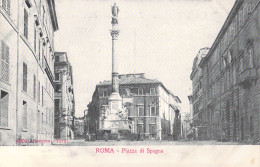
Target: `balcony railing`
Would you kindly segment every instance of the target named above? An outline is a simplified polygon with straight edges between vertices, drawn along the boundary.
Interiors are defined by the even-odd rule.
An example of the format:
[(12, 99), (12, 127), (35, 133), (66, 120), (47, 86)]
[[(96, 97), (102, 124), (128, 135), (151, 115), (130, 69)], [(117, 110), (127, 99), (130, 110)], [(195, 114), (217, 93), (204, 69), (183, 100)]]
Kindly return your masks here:
[(42, 56), (44, 57), (44, 58), (43, 62), (44, 60), (43, 66), (46, 73), (50, 81), (54, 88), (54, 77), (50, 68), (45, 57), (46, 56)]

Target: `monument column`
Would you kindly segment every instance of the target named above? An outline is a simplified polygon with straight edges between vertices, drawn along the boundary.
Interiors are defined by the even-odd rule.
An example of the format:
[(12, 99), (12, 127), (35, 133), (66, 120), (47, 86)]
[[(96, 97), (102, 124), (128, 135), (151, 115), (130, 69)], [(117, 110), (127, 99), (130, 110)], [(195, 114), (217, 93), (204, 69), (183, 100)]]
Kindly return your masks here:
[(119, 29), (118, 31), (117, 25), (113, 24), (113, 19), (112, 22), (112, 28), (111, 32), (112, 40), (112, 93), (115, 92), (119, 92), (118, 74), (118, 63), (117, 58), (118, 60), (117, 55), (117, 44), (119, 33)]
[(118, 17), (119, 9), (116, 4), (114, 4), (111, 9), (112, 9), (112, 20), (111, 25), (112, 23), (112, 28), (110, 31), (110, 32), (112, 39), (112, 93), (108, 100), (109, 104), (109, 108), (111, 113), (117, 113), (122, 107), (122, 99), (119, 94), (119, 83), (118, 70), (117, 45), (118, 38), (119, 34), (118, 23)]

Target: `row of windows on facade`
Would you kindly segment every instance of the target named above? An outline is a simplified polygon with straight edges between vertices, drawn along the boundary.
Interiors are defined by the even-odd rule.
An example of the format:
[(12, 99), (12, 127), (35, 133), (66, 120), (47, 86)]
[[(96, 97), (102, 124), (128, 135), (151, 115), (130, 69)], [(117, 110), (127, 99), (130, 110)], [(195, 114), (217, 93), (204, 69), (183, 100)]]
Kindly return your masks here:
[[(45, 98), (44, 100), (44, 92), (48, 92), (52, 98), (53, 96), (53, 90), (50, 83), (49, 84), (47, 77), (46, 79), (46, 89), (47, 87), (46, 91), (44, 91), (44, 87), (43, 85), (42, 87), (40, 82), (38, 82), (38, 88), (37, 92), (38, 96), (37, 99), (38, 99), (38, 103), (42, 102), (41, 103), (43, 107), (45, 105), (44, 102)], [(22, 89), (24, 92), (28, 92), (28, 73), (27, 64), (25, 63), (23, 63), (23, 85)], [(33, 99), (35, 99), (36, 101), (36, 92), (37, 86), (36, 75), (33, 75)]]
[[(238, 60), (238, 68), (237, 68), (236, 64), (234, 64), (230, 65), (231, 63), (234, 58), (229, 50), (228, 56), (224, 56), (223, 63), (224, 66), (221, 66), (222, 68), (228, 66), (226, 65), (229, 65), (228, 67), (225, 72), (221, 79), (222, 86), (221, 84), (220, 86), (219, 75), (220, 77), (220, 72), (219, 68), (220, 64), (218, 62), (211, 70), (208, 75), (208, 85), (206, 79), (204, 85), (206, 86), (207, 92), (207, 97), (210, 98), (214, 98), (218, 91), (220, 89), (222, 93), (236, 84), (237, 80), (236, 75), (237, 73), (240, 74), (245, 71), (245, 70), (254, 68), (254, 64), (253, 63), (254, 57), (253, 44), (252, 42), (248, 42), (247, 48), (245, 54), (243, 51), (241, 54)], [(193, 98), (195, 101), (198, 97), (199, 90), (202, 88), (201, 82), (200, 80), (198, 87), (196, 87), (193, 93), (194, 94)], [(239, 70), (240, 73), (236, 72)]]
[[(209, 74), (209, 84), (210, 84), (216, 80), (216, 78), (218, 78), (220, 74), (220, 68), (221, 66), (221, 71), (226, 70), (227, 72), (227, 69), (232, 68), (236, 68), (240, 73), (247, 69), (255, 68), (254, 67), (254, 62), (253, 64), (254, 56), (253, 42), (250, 40), (249, 40), (247, 42), (246, 50), (244, 51), (240, 51), (240, 52), (236, 60), (238, 61), (235, 64), (235, 56), (229, 49), (228, 53), (225, 53), (222, 60), (222, 64), (219, 63), (221, 62), (216, 63), (212, 69), (208, 72)], [(238, 65), (237, 69), (236, 66), (236, 64), (239, 64)], [(236, 71), (236, 70), (234, 71), (235, 73)]]
[[(223, 93), (237, 83), (237, 74), (240, 74), (245, 71), (245, 70), (254, 68), (253, 60), (254, 58), (253, 45), (251, 42), (248, 46), (246, 54), (242, 53), (240, 56), (239, 61), (229, 66), (225, 70), (221, 78), (219, 78), (220, 74), (219, 65), (218, 63), (208, 75), (208, 82), (206, 78), (204, 78), (204, 85), (207, 91), (206, 93), (208, 98), (214, 98), (217, 93)], [(198, 91), (200, 90), (194, 90), (194, 95), (199, 92)], [(228, 63), (231, 63), (231, 56), (232, 58), (231, 54), (228, 62), (227, 60)], [(198, 96), (194, 96), (194, 100), (198, 98)], [(203, 86), (199, 86), (200, 89)], [(223, 85), (220, 85), (220, 81), (221, 83)]]
[[(233, 86), (237, 83), (237, 75), (235, 63), (234, 65), (227, 69), (226, 71), (219, 80), (213, 80), (217, 78), (218, 77), (214, 77), (215, 76), (214, 74), (210, 76), (209, 83), (206, 93), (208, 98), (213, 98), (220, 93), (224, 93), (227, 90)], [(240, 68), (239, 68), (241, 72), (245, 71), (245, 70), (253, 68), (253, 64), (248, 62), (252, 62), (252, 58), (248, 60), (246, 57), (242, 57), (240, 60), (239, 64)], [(251, 55), (250, 57), (253, 57), (252, 53)], [(212, 79), (213, 77), (215, 78), (213, 79)], [(253, 52), (249, 52), (251, 53)], [(221, 85), (220, 83), (221, 81)]]
[[(137, 109), (138, 113), (137, 111), (137, 116), (140, 117), (145, 116), (158, 116), (159, 113), (156, 113), (156, 107), (155, 105), (151, 105), (150, 104), (149, 109), (148, 115), (146, 115), (145, 111), (144, 110), (144, 106), (138, 106)], [(130, 108), (126, 107), (128, 111), (129, 116), (133, 116), (135, 115), (131, 114), (131, 112)], [(165, 111), (163, 108), (163, 119), (166, 119)], [(156, 120), (155, 118), (154, 120)]]
[[(146, 94), (152, 95), (156, 95), (156, 91), (155, 88), (150, 88), (150, 91), (148, 92), (144, 91), (147, 89), (139, 88), (135, 88), (131, 89), (125, 89), (124, 95), (131, 95), (129, 94), (138, 95), (148, 95)], [(99, 95), (101, 96), (99, 97), (105, 97), (109, 96), (108, 91), (109, 90), (101, 90)]]
[[(9, 59), (10, 55), (9, 54), (9, 46), (3, 41), (1, 41), (1, 59), (0, 63), (1, 67), (1, 80), (6, 82), (9, 83)], [(25, 63), (23, 63), (23, 91), (27, 92), (27, 88), (28, 74), (27, 64)], [(50, 81), (49, 83), (47, 78), (46, 81), (46, 88), (49, 94), (53, 95), (53, 92), (52, 87)], [(36, 99), (36, 77), (37, 76), (33, 75), (33, 98)], [(39, 82), (38, 93), (38, 100), (40, 103), (40, 84)], [(42, 97), (43, 95), (43, 85), (42, 87)]]
[(56, 55), (55, 58), (55, 62), (57, 63), (62, 62), (66, 62), (66, 56), (64, 55)]
[[(144, 115), (146, 114), (144, 110), (144, 106), (138, 106), (137, 108), (138, 114), (137, 112), (138, 116), (157, 116), (156, 110), (156, 106), (151, 106), (149, 107), (149, 111), (148, 115)], [(127, 110), (130, 111), (130, 109)]]
[[(153, 124), (150, 124), (149, 127), (149, 133), (152, 135), (156, 135), (157, 133), (157, 126)], [(144, 129), (144, 125), (142, 124), (138, 124), (137, 129), (137, 133), (139, 134), (143, 134), (145, 132)]]
[[(9, 93), (5, 91), (1, 90), (0, 107), (0, 126), (3, 127), (8, 127), (9, 125)], [(40, 114), (42, 112), (38, 111), (37, 115), (37, 119), (38, 125), (39, 125), (41, 118), (41, 129), (43, 129), (44, 122), (47, 125), (53, 126), (53, 112), (50, 112), (52, 111), (48, 109), (47, 108), (46, 113), (44, 118), (44, 113)], [(23, 129), (27, 129), (28, 121), (28, 103), (25, 101), (23, 101), (22, 116), (22, 127)], [(40, 126), (36, 126), (38, 130), (40, 130)]]
[[(229, 54), (233, 51), (226, 51), (226, 50), (233, 41), (241, 28), (242, 28), (246, 21), (246, 20), (250, 15), (250, 14), (259, 0), (252, 0), (250, 1), (244, 2), (244, 3), (240, 8), (237, 14), (234, 18), (233, 20), (230, 24), (222, 38), (220, 43), (214, 48), (216, 48), (212, 55), (213, 55), (208, 62), (208, 71), (210, 72), (213, 67), (217, 62), (219, 60), (219, 56), (222, 54), (224, 55), (222, 58), (222, 59), (224, 66), (222, 67), (224, 67), (229, 63), (231, 62), (231, 58)], [(227, 52), (224, 54), (222, 53)], [(220, 51), (221, 49), (221, 53)]]
[[(36, 55), (38, 52), (38, 60), (40, 65), (44, 66), (51, 63), (51, 55), (53, 54), (51, 50), (51, 46), (48, 42), (49, 48), (47, 47), (45, 40), (42, 36), (42, 32), (40, 27), (37, 28), (37, 26), (35, 22), (34, 29), (34, 37), (33, 41), (34, 45), (34, 51)], [(23, 34), (26, 39), (29, 40), (29, 8), (32, 8), (27, 5), (26, 5), (24, 6), (28, 6), (24, 8), (24, 19)], [(42, 21), (46, 29), (51, 30), (51, 27), (50, 20), (46, 21), (47, 17), (46, 18), (46, 13), (43, 5), (42, 7)], [(2, 0), (2, 7), (10, 16), (10, 7), (12, 1), (8, 0)], [(47, 35), (51, 34), (53, 37), (53, 33), (52, 31), (48, 31)], [(49, 37), (46, 37), (46, 41), (49, 42), (50, 42), (49, 39), (53, 39)], [(38, 45), (37, 42), (37, 38), (38, 40)], [(38, 51), (37, 48), (37, 44), (38, 46)], [(40, 11), (39, 14), (41, 13)], [(46, 26), (47, 24), (47, 28)]]
[[(170, 128), (171, 130), (170, 125), (171, 125), (169, 121), (163, 120), (161, 126), (162, 126), (161, 130), (162, 128), (162, 134), (169, 134), (170, 132)], [(149, 134), (153, 136), (150, 137), (156, 137), (156, 134), (159, 132), (157, 128), (157, 124), (153, 123), (150, 123), (148, 127), (149, 127)], [(144, 134), (145, 130), (143, 121), (139, 123), (138, 122), (137, 129), (137, 133)]]

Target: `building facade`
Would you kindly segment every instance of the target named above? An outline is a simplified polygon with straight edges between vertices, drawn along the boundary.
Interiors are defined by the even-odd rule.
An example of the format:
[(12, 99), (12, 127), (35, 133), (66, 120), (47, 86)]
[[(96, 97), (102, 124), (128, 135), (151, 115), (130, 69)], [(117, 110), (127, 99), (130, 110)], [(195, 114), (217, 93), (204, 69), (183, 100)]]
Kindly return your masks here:
[(0, 145), (35, 145), (50, 144), (53, 138), (54, 130), (53, 131), (54, 123), (54, 77), (54, 32), (58, 30), (58, 26), (55, 9), (55, 4), (54, 0), (38, 0), (34, 1), (30, 0), (0, 0), (0, 54), (1, 58), (0, 65), (1, 72), (0, 81), (0, 91), (1, 95), (0, 104)]
[(201, 103), (203, 97), (202, 94), (202, 70), (199, 66), (199, 64), (201, 61), (207, 54), (210, 48), (202, 48), (198, 53), (193, 62), (192, 72), (190, 76), (190, 78), (192, 81), (192, 96), (189, 96), (189, 101), (192, 106), (191, 111), (193, 132), (195, 136), (193, 137), (198, 140), (203, 140), (207, 139), (206, 133), (205, 130), (207, 127), (207, 126), (202, 118), (202, 112), (203, 106), (202, 101)]
[(191, 123), (191, 120), (190, 113), (184, 113), (186, 114), (182, 114), (181, 118), (182, 118), (181, 122), (182, 120), (181, 127), (182, 131), (181, 132), (181, 136), (183, 139), (187, 139), (189, 134), (190, 132), (191, 134), (191, 125), (190, 127)]
[(260, 11), (259, 0), (237, 0), (234, 5), (214, 43), (206, 56), (200, 61), (199, 66), (201, 70), (201, 99), (193, 93), (193, 105), (198, 99), (199, 107), (193, 106), (194, 113), (198, 112), (199, 119), (203, 125), (207, 127), (205, 133), (207, 139), (211, 139), (225, 141), (245, 142), (250, 144), (259, 143), (260, 121), (260, 82), (259, 78), (260, 74), (259, 70), (260, 58), (260, 51), (259, 47), (260, 41), (260, 22)]
[[(181, 103), (180, 99), (176, 96), (172, 94), (169, 90), (165, 88), (163, 84), (159, 81), (145, 78), (143, 73), (139, 74), (127, 74), (119, 75), (119, 93), (122, 98), (123, 106), (127, 109), (128, 113), (128, 119), (131, 123), (130, 125), (131, 133), (143, 136), (144, 139), (156, 139), (160, 140), (164, 139), (173, 138), (177, 139), (179, 137), (181, 129), (180, 114), (180, 110), (179, 103)], [(89, 133), (91, 134), (96, 133), (99, 128), (100, 120), (102, 116), (103, 111), (107, 109), (108, 105), (108, 99), (112, 91), (111, 81), (106, 81), (98, 83), (92, 98), (92, 102), (88, 106), (89, 128)]]
[(72, 67), (68, 60), (68, 57), (66, 52), (55, 52), (55, 72), (54, 76), (55, 88), (55, 114), (54, 135), (56, 139), (60, 139), (65, 140), (73, 139), (74, 135), (74, 126), (75, 104), (74, 96), (73, 79), (73, 75)]

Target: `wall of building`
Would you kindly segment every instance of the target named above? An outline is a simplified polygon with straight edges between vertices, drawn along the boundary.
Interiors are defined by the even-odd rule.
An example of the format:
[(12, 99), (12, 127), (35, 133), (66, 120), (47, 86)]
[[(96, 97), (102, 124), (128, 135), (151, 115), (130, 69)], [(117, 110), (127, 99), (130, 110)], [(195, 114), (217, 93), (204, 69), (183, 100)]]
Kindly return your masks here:
[[(0, 4), (0, 15), (1, 27), (0, 40), (5, 42), (9, 49), (9, 81), (5, 83), (1, 81), (0, 90), (5, 89), (9, 94), (8, 107), (9, 124), (8, 128), (4, 127), (0, 127), (0, 145), (42, 145), (42, 143), (20, 143), (15, 141), (19, 139), (49, 140), (46, 144), (50, 144), (53, 138), (53, 127), (54, 109), (53, 102), (54, 96), (51, 76), (54, 74), (50, 72), (48, 78), (46, 70), (52, 71), (50, 67), (53, 67), (53, 59), (51, 58), (53, 54), (53, 43), (48, 42), (47, 38), (51, 41), (53, 41), (53, 35), (54, 31), (49, 13), (49, 8), (47, 1), (43, 1), (40, 5), (38, 1), (32, 1), (32, 4), (28, 6), (25, 1), (11, 0), (10, 3), (10, 18), (9, 15), (9, 8), (4, 8), (3, 4)], [(42, 19), (43, 15), (38, 9), (42, 9), (45, 8), (45, 19)], [(39, 25), (35, 27), (35, 18), (39, 19)], [(26, 13), (28, 13), (28, 22), (25, 21)], [(3, 75), (3, 63), (1, 63), (1, 72)], [(1, 54), (3, 50), (3, 45), (1, 42)], [(40, 36), (40, 31), (44, 35)]]
[(63, 52), (55, 52), (55, 88), (56, 86), (55, 93), (55, 98), (56, 102), (59, 101), (59, 103), (56, 103), (55, 110), (55, 138), (66, 140), (75, 138), (74, 137), (73, 126), (73, 119), (75, 112), (75, 106), (73, 87), (73, 83), (72, 68), (68, 60), (67, 53)]
[(207, 127), (207, 134), (205, 139), (211, 139), (225, 141), (235, 141), (253, 143), (259, 141), (259, 90), (259, 54), (259, 28), (259, 0), (249, 0), (241, 1), (237, 0), (235, 4), (214, 44), (206, 57), (202, 61), (200, 67), (202, 68), (203, 82), (202, 90), (203, 94), (202, 99), (194, 98), (203, 104), (203, 109), (199, 115), (200, 118)]

